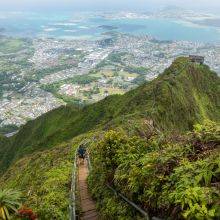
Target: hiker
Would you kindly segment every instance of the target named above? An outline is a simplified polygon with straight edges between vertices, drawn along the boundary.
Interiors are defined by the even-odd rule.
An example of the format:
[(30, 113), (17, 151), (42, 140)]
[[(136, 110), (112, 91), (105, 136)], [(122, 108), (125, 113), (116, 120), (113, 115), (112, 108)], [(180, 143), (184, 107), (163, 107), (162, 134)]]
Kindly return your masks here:
[(79, 161), (80, 165), (82, 163), (83, 165), (84, 161), (86, 154), (86, 150), (84, 146), (82, 145), (80, 145), (78, 149), (78, 153)]

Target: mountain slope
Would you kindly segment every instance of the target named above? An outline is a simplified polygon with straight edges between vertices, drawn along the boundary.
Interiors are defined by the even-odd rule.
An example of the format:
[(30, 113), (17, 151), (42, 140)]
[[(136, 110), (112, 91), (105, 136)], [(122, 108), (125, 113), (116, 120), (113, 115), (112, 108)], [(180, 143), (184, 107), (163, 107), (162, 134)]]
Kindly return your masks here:
[(220, 79), (214, 72), (210, 71), (209, 66), (193, 64), (186, 58), (179, 58), (161, 75), (155, 80), (153, 82), (143, 86), (125, 95), (127, 99), (121, 112), (126, 111), (134, 112), (137, 111), (143, 113), (154, 120), (158, 127), (164, 130), (174, 130), (183, 131), (192, 129), (192, 125), (197, 122), (201, 122), (205, 119), (215, 120), (219, 121), (220, 100), (219, 96), (220, 92)]
[[(219, 129), (216, 124), (220, 123), (220, 78), (206, 66), (190, 63), (187, 58), (179, 58), (162, 74), (158, 78), (139, 87), (123, 95), (110, 96), (99, 102), (80, 109), (73, 106), (64, 106), (54, 110), (24, 125), (14, 137), (8, 138), (0, 137), (0, 185), (5, 188), (14, 188), (22, 191), (25, 199), (25, 204), (36, 211), (40, 219), (68, 219), (68, 210), (70, 183), (73, 158), (75, 150), (82, 142), (89, 141), (94, 142), (90, 148), (97, 163), (94, 170), (97, 175), (91, 175), (90, 180), (94, 196), (98, 199), (101, 211), (107, 218), (120, 219), (134, 219), (128, 207), (106, 190), (102, 180), (110, 180), (115, 174), (115, 185), (126, 195), (136, 202), (140, 202), (143, 207), (149, 209), (152, 214), (164, 216), (174, 213), (178, 218), (182, 219), (182, 214), (190, 210), (190, 215), (195, 216), (187, 201), (183, 210), (179, 210), (179, 199), (170, 196), (180, 196), (185, 199), (184, 191), (191, 187), (191, 179), (195, 172), (199, 179), (202, 174), (202, 180), (197, 183), (196, 188), (202, 190), (197, 192), (196, 196), (205, 195), (207, 188), (213, 200), (212, 205), (216, 205), (216, 199), (212, 193), (218, 187), (219, 177), (219, 170), (217, 164), (219, 164)], [(194, 124), (203, 122), (208, 120), (216, 122), (206, 127), (200, 126), (190, 135), (181, 135), (192, 129)], [(99, 171), (102, 167), (99, 162), (100, 159), (103, 165), (114, 159), (112, 166), (102, 170), (103, 178), (100, 178)], [(178, 191), (179, 186), (185, 179), (184, 174), (188, 175), (184, 190)], [(209, 216), (213, 215), (212, 207), (207, 203), (211, 200), (204, 200), (207, 204), (207, 210), (211, 210)], [(111, 129), (123, 132), (107, 132), (107, 140), (102, 134)], [(213, 178), (206, 177), (207, 173), (213, 173)], [(162, 188), (166, 179), (167, 190)], [(200, 211), (204, 211), (203, 207), (199, 207), (195, 204)], [(199, 201), (203, 203), (203, 196)], [(213, 157), (216, 161), (213, 166)], [(181, 165), (180, 170), (176, 166)], [(158, 188), (153, 187), (158, 184)], [(108, 155), (104, 155), (110, 151)]]
[(174, 219), (176, 220), (189, 219), (197, 220), (220, 219), (220, 127), (214, 122), (208, 121), (202, 125), (198, 125), (194, 126), (193, 132), (188, 132), (184, 135), (172, 136), (166, 136), (156, 132), (143, 137), (128, 135), (120, 131), (109, 131), (90, 145), (90, 155), (92, 167), (88, 180), (91, 192), (96, 201), (104, 219), (126, 219), (130, 220), (135, 219), (144, 219), (137, 217), (138, 215), (118, 199), (106, 186), (106, 184), (111, 185), (115, 190), (120, 192), (136, 204), (148, 211), (151, 220), (155, 215), (160, 219)]
[(208, 119), (218, 122), (220, 121), (220, 79), (217, 74), (211, 71), (208, 66), (195, 64), (191, 63), (188, 58), (178, 58), (167, 70), (156, 79), (137, 88), (129, 92), (122, 96), (118, 95), (108, 97), (100, 102), (87, 106), (82, 109), (77, 109), (72, 106), (61, 107), (44, 115), (22, 127), (18, 134), (8, 140), (7, 144), (4, 143), (4, 148), (7, 148), (0, 157), (0, 163), (1, 167), (6, 168), (10, 165), (12, 161), (29, 153), (49, 148), (90, 130), (130, 125), (131, 121), (138, 121), (138, 119), (149, 120), (153, 120), (154, 126), (162, 131), (179, 133), (188, 130), (192, 129), (193, 125)]

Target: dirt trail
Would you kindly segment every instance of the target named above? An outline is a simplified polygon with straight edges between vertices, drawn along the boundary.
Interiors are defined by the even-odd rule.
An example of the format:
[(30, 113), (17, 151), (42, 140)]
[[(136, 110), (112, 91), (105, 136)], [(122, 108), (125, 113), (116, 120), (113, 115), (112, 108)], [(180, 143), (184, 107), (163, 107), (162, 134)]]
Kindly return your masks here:
[(86, 179), (87, 179), (88, 175), (88, 167), (86, 162), (85, 160), (84, 164), (79, 164), (78, 169), (78, 188), (80, 195), (80, 202), (82, 214), (81, 216), (81, 220), (99, 220), (98, 213), (96, 210), (95, 203), (92, 199), (88, 191), (88, 187)]

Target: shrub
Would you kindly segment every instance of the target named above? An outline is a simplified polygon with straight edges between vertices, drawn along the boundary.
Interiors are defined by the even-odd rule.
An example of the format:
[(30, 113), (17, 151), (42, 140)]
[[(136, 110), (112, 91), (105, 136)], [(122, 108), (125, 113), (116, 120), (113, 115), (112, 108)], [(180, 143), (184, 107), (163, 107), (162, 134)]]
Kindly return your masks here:
[[(170, 217), (174, 219), (214, 219), (220, 218), (220, 192), (219, 188), (220, 176), (220, 158), (218, 145), (219, 141), (219, 126), (212, 122), (207, 122), (203, 125), (196, 125), (193, 132), (177, 139), (162, 137), (156, 134), (144, 140), (138, 137), (130, 137), (120, 132), (112, 131), (107, 132), (101, 140), (92, 146), (91, 153), (93, 168), (89, 178), (90, 186), (92, 193), (100, 205), (101, 212), (106, 214), (111, 217), (109, 210), (117, 210), (118, 217), (117, 219), (126, 217), (126, 213), (129, 213), (129, 209), (126, 205), (127, 212), (121, 213), (117, 209), (116, 204), (112, 202), (110, 193), (106, 195), (106, 183), (111, 185), (131, 200), (138, 204), (149, 211), (151, 216), (155, 215), (159, 217), (166, 218)], [(108, 202), (101, 203), (104, 197)]]

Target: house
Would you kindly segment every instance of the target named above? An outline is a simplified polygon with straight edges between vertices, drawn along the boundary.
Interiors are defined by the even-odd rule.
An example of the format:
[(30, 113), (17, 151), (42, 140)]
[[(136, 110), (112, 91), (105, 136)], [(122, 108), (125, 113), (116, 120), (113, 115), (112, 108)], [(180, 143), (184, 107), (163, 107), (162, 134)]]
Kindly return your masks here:
[(205, 58), (202, 56), (193, 55), (189, 55), (189, 57), (190, 61), (195, 63), (204, 64)]

